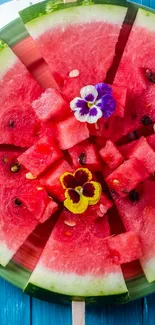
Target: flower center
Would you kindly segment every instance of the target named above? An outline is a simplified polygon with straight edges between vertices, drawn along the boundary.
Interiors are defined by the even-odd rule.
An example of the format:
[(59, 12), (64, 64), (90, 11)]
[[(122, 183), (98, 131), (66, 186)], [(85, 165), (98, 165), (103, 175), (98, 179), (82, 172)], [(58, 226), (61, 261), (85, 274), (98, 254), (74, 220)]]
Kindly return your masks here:
[(80, 186), (78, 186), (74, 189), (80, 194), (78, 195), (82, 195), (83, 191), (83, 188)]
[(88, 102), (87, 104), (89, 109), (90, 108), (96, 103), (94, 103)]

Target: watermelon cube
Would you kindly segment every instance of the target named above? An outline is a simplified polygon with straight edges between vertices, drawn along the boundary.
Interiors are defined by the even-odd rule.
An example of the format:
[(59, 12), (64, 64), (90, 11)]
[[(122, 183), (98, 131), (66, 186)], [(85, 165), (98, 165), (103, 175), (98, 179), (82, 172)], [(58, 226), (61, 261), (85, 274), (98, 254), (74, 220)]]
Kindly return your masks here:
[(81, 142), (89, 137), (89, 131), (86, 123), (82, 123), (76, 120), (77, 119), (73, 116), (71, 116), (66, 119), (58, 123), (57, 123), (56, 127), (55, 138), (60, 148), (64, 150), (72, 147), (78, 143)]
[(68, 150), (72, 160), (72, 163), (75, 168), (76, 169), (82, 166), (87, 168), (93, 171), (98, 171), (100, 168), (101, 167), (100, 158), (98, 154), (97, 150), (94, 144), (92, 144), (88, 141), (86, 140), (76, 145)]
[(69, 114), (70, 110), (68, 103), (65, 101), (59, 92), (59, 91), (53, 88), (48, 88), (50, 89), (46, 89), (42, 94), (39, 99), (35, 100), (32, 104), (32, 106), (38, 118), (43, 121), (46, 121), (50, 119), (62, 120), (63, 119)]
[(138, 159), (143, 164), (150, 174), (154, 172), (155, 170), (155, 153), (150, 146), (147, 141), (146, 138), (142, 137), (137, 141), (137, 143), (131, 154), (131, 157), (134, 157)]
[(57, 146), (51, 137), (49, 137), (45, 136), (45, 137), (41, 139), (34, 145), (28, 149), (22, 154), (18, 157), (18, 161), (29, 171), (33, 174), (32, 175), (38, 176), (39, 175), (47, 169), (47, 168), (58, 160), (63, 155), (61, 151)]
[(107, 196), (103, 193), (102, 192), (100, 200), (96, 205), (92, 206), (91, 207), (91, 211), (95, 210), (93, 211), (95, 212), (97, 216), (102, 217), (104, 216), (102, 215), (105, 215), (109, 209), (113, 206), (113, 202), (107, 198)]
[(115, 260), (119, 264), (129, 263), (130, 262), (140, 258), (143, 256), (142, 247), (139, 238), (136, 233), (132, 231), (128, 231), (128, 232), (120, 234), (116, 236), (112, 237), (108, 239), (108, 245), (110, 252), (111, 258)]
[(60, 182), (60, 177), (63, 173), (68, 172), (72, 173), (75, 171), (68, 163), (68, 162), (63, 159), (61, 159), (52, 166), (40, 179), (40, 183), (48, 190), (51, 195), (55, 197), (59, 200), (62, 201), (65, 199), (64, 194), (64, 190)]
[(117, 193), (122, 197), (125, 196), (132, 190), (141, 182), (145, 180), (149, 175), (148, 171), (147, 170), (141, 162), (136, 158), (132, 158), (126, 161), (111, 173), (106, 179), (106, 181), (110, 189), (111, 190)]
[(138, 140), (134, 140), (134, 141), (120, 145), (119, 147), (118, 145), (118, 148), (120, 152), (125, 159), (129, 159), (132, 153), (132, 152), (136, 145)]
[(123, 161), (124, 159), (123, 157), (115, 145), (114, 143), (109, 140), (107, 140), (105, 147), (100, 150), (99, 152), (103, 161), (107, 164), (110, 169), (114, 169), (118, 167)]
[(155, 151), (155, 134), (153, 134), (147, 137), (147, 141), (151, 148)]

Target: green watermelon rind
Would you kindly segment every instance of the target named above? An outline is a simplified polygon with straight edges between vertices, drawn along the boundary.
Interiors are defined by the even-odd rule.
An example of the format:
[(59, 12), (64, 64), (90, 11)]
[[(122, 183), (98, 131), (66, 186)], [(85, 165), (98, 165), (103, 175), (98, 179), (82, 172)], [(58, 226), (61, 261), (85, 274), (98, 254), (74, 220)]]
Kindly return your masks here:
[(0, 277), (19, 288), (19, 289), (23, 290), (29, 278), (30, 278), (31, 272), (27, 269), (12, 261), (10, 261), (5, 268), (0, 265)]
[(19, 13), (24, 23), (25, 24), (37, 18), (41, 17), (58, 10), (75, 7), (78, 6), (82, 6), (98, 4), (113, 5), (122, 6), (126, 7), (127, 5), (127, 1), (125, 0), (78, 0), (75, 2), (64, 3), (63, 0), (54, 1), (52, 0), (51, 1), (47, 0), (49, 1), (44, 1), (40, 3), (35, 4), (20, 11)]
[(18, 59), (14, 53), (12, 51), (7, 45), (4, 41), (0, 40), (0, 78), (2, 79), (5, 74), (18, 60)]
[(26, 287), (25, 286), (24, 292), (34, 297), (35, 298), (49, 302), (55, 303), (68, 304), (72, 302), (72, 300), (77, 301), (84, 301), (88, 305), (97, 304), (95, 305), (112, 304), (123, 304), (129, 302), (130, 300), (128, 293), (129, 292), (122, 293), (120, 294), (100, 296), (80, 297), (65, 295), (61, 294), (52, 292), (29, 282)]

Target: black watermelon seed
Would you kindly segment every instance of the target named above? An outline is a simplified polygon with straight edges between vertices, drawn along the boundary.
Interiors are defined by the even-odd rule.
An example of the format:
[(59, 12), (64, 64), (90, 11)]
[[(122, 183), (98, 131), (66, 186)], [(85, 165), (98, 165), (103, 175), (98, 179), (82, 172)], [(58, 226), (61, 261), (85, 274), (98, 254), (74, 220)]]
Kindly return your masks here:
[(10, 120), (8, 124), (8, 125), (10, 128), (14, 128), (15, 124), (16, 123), (12, 120)]
[(80, 164), (81, 165), (85, 165), (86, 163), (86, 159), (87, 161), (86, 156), (87, 155), (83, 152), (82, 152), (79, 157), (78, 160)]
[(146, 71), (146, 76), (149, 81), (154, 84), (155, 84), (155, 73), (151, 71), (148, 69)]
[(136, 190), (132, 190), (129, 194), (129, 197), (130, 201), (134, 202), (139, 201), (139, 195), (137, 191)]
[(13, 164), (12, 164), (10, 168), (11, 170), (11, 172), (15, 173), (19, 172), (21, 168), (19, 163), (18, 162)]
[(22, 201), (21, 203), (20, 199), (16, 198), (15, 199), (14, 201), (15, 205), (20, 206), (22, 205)]
[(142, 124), (146, 126), (151, 124), (154, 122), (147, 116), (143, 116), (141, 120)]

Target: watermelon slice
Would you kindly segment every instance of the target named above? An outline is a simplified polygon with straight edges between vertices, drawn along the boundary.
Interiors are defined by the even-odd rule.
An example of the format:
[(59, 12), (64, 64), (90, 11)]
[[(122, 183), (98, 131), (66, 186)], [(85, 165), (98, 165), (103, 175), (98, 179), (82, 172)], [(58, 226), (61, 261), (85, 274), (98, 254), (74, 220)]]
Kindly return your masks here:
[[(154, 85), (155, 81), (154, 77), (155, 69), (154, 71), (155, 61), (154, 54), (152, 50), (155, 45), (155, 27), (154, 23), (155, 15), (154, 13), (139, 9), (138, 13), (131, 32), (124, 52), (116, 76), (114, 82), (117, 86), (124, 86), (128, 88), (127, 95), (127, 105), (125, 113), (125, 117), (123, 121), (124, 126), (119, 130), (118, 138), (122, 135), (127, 135), (129, 124), (133, 130), (144, 125), (151, 124), (155, 119), (155, 107), (153, 97), (154, 99), (155, 92)], [(131, 53), (131, 48), (132, 50), (132, 56)]]
[(68, 150), (72, 160), (72, 163), (75, 169), (76, 169), (82, 166), (85, 167), (86, 167), (92, 171), (96, 171), (100, 170), (101, 166), (100, 158), (96, 148), (94, 144), (92, 144), (87, 140), (76, 145)]
[(63, 154), (59, 148), (57, 146), (51, 137), (49, 137), (45, 136), (45, 137), (41, 139), (31, 147), (18, 157), (18, 161), (29, 171), (33, 174), (31, 175), (37, 176), (44, 172), (44, 171), (54, 163), (60, 158), (61, 158)]
[[(25, 291), (30, 293), (34, 291), (36, 296), (40, 298), (40, 291), (47, 295), (49, 300), (52, 300), (52, 294), (49, 292), (62, 294), (69, 298), (79, 296), (82, 298), (87, 298), (99, 296), (100, 300), (104, 296), (111, 295), (109, 296), (118, 295), (116, 299), (119, 299), (126, 290), (125, 282), (124, 282), (120, 266), (120, 263), (124, 263), (127, 259), (129, 261), (142, 257), (141, 245), (136, 234), (130, 233), (118, 235), (113, 238), (109, 238), (110, 233), (110, 229), (108, 225), (107, 216), (100, 218), (96, 215), (95, 210), (90, 207), (89, 210), (80, 217), (72, 214), (66, 211), (62, 213), (47, 243), (39, 261), (26, 286)], [(126, 245), (129, 247), (128, 256), (123, 252)], [(49, 248), (53, 252), (52, 256), (49, 260)], [(121, 248), (120, 241), (122, 242), (122, 250)]]
[(148, 281), (150, 282), (155, 281), (155, 254), (154, 237), (155, 225), (154, 221), (154, 217), (155, 187), (155, 183), (151, 181), (147, 180), (138, 186), (135, 190), (131, 192), (129, 196), (125, 198), (121, 198), (115, 195), (113, 197), (118, 210), (124, 225), (127, 231), (131, 230), (136, 232), (140, 239), (142, 246), (143, 252), (143, 256), (140, 260), (143, 269)]
[[(0, 111), (0, 143), (4, 143), (18, 145), (16, 146), (26, 147), (33, 144), (37, 138), (37, 134), (39, 126), (39, 123), (30, 105), (32, 101), (38, 98), (41, 94), (42, 90), (38, 83), (34, 80), (25, 67), (19, 60), (11, 50), (0, 40), (0, 90), (1, 94)], [(25, 129), (27, 133), (27, 137), (25, 137)]]
[(85, 5), (85, 2), (81, 5), (69, 3), (66, 7), (60, 0), (60, 4), (54, 4), (54, 11), (53, 8), (53, 3), (49, 1), (27, 8), (21, 12), (21, 16), (29, 32), (36, 41), (43, 57), (46, 61), (51, 71), (53, 76), (63, 90), (63, 94), (70, 94), (72, 98), (78, 95), (81, 88), (89, 84), (95, 84), (101, 82), (105, 79), (107, 71), (110, 67), (115, 53), (115, 46), (117, 42), (121, 26), (126, 14), (126, 8), (117, 6), (102, 4)]
[[(51, 292), (62, 294), (71, 299), (73, 296), (86, 297), (91, 297), (111, 295), (121, 295), (127, 292), (127, 289), (123, 277), (120, 266), (109, 258), (108, 259), (109, 250), (106, 243), (105, 237), (109, 235), (109, 227), (107, 227), (107, 217), (99, 218), (99, 226), (98, 223), (98, 218), (95, 212), (90, 209), (80, 217), (69, 212), (65, 211), (62, 213), (47, 243), (39, 261), (24, 291), (29, 292), (35, 291), (35, 295), (39, 297), (39, 287), (46, 290), (47, 298)], [(52, 255), (49, 259), (49, 249), (52, 250)]]
[(10, 186), (5, 185), (1, 186), (0, 199), (1, 199), (0, 214), (1, 215), (0, 222), (0, 264), (4, 266), (9, 262), (12, 257), (23, 243), (31, 232), (33, 231), (39, 222), (43, 222), (52, 215), (51, 214), (57, 209), (56, 205), (53, 209), (49, 205), (50, 199), (44, 189), (40, 189), (38, 182), (35, 181), (35, 183), (25, 181), (19, 187), (15, 185), (15, 183)]

